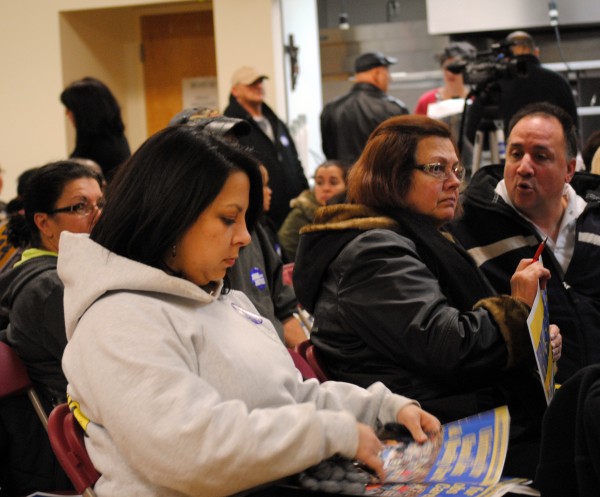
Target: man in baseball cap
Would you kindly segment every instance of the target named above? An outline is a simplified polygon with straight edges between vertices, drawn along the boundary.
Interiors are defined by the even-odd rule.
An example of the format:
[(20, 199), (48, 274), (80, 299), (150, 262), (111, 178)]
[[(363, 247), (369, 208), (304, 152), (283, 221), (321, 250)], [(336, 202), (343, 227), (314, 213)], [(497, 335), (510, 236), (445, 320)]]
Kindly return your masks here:
[(260, 74), (255, 68), (248, 66), (243, 66), (236, 70), (233, 74), (231, 80), (231, 86), (233, 87), (237, 85), (252, 85), (260, 80), (261, 82), (265, 79), (268, 79), (268, 76), (264, 74)]
[(273, 191), (271, 205), (268, 215), (277, 230), (280, 227), (290, 209), (289, 202), (309, 187), (291, 134), (287, 127), (264, 101), (265, 92), (263, 83), (268, 77), (251, 66), (242, 66), (234, 72), (231, 79), (231, 92), (228, 106), (224, 112), (225, 116), (246, 120), (250, 124), (251, 130), (246, 136), (239, 137), (239, 142), (251, 149), (256, 159), (265, 166), (268, 172), (271, 186)]
[(370, 52), (360, 55), (355, 61), (355, 73), (359, 73), (364, 72), (377, 67), (387, 67), (397, 63), (397, 59), (392, 57), (386, 57), (383, 53), (379, 52)]
[(355, 70), (354, 85), (349, 92), (326, 105), (321, 114), (321, 129), (323, 150), (328, 160), (341, 160), (350, 164), (354, 163), (360, 154), (371, 132), (382, 122), (388, 118), (400, 114), (407, 114), (408, 110), (403, 102), (387, 94), (391, 78), (389, 66), (396, 63), (397, 59), (387, 56), (380, 52), (368, 52), (357, 57), (354, 66)]

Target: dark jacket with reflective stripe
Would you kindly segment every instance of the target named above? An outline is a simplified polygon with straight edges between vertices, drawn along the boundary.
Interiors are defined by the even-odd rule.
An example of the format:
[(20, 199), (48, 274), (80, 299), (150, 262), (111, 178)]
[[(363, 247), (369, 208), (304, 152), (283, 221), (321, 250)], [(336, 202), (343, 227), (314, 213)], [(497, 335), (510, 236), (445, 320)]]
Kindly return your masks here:
[[(557, 380), (561, 383), (585, 365), (600, 363), (600, 198), (599, 194), (600, 176), (577, 172), (571, 184), (580, 196), (584, 197), (588, 205), (577, 221), (575, 250), (567, 271), (564, 275), (552, 252), (547, 249), (542, 253), (543, 263), (551, 272), (547, 293), (550, 318), (550, 322), (559, 325), (563, 339), (562, 356), (558, 364)], [(488, 166), (479, 170), (472, 180), (464, 196), (463, 202), (464, 214), (462, 218), (452, 223), (449, 229), (474, 258), (498, 293), (510, 293), (510, 279), (521, 259), (533, 257), (536, 249), (541, 240), (532, 224), (516, 214), (513, 209), (496, 194), (494, 190), (503, 173), (501, 166)]]

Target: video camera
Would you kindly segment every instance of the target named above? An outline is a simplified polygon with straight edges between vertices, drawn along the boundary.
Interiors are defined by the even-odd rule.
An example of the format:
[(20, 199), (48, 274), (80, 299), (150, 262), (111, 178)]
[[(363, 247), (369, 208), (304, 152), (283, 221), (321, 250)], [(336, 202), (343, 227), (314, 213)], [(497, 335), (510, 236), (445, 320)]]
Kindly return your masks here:
[(490, 50), (478, 52), (473, 61), (462, 61), (456, 62), (447, 66), (448, 70), (455, 74), (463, 74), (464, 84), (473, 85), (482, 85), (502, 79), (513, 79), (519, 77), (526, 77), (528, 72), (526, 63), (517, 59), (513, 58), (510, 47), (515, 44), (513, 42), (501, 41), (492, 45)]

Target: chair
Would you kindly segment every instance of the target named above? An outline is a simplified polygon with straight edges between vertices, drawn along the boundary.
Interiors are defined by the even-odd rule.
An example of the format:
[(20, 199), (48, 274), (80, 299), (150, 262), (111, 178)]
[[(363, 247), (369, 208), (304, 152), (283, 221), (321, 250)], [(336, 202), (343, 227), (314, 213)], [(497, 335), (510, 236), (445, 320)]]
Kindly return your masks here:
[(300, 372), (304, 380), (305, 379), (318, 379), (318, 378), (315, 372), (305, 359), (294, 349), (288, 348), (288, 351), (296, 367)]
[(313, 344), (308, 339), (295, 347), (296, 352), (298, 352), (300, 356), (302, 356), (315, 373), (317, 378), (320, 382), (324, 382), (329, 380), (329, 375), (326, 371), (325, 367), (319, 363), (316, 351)]
[(86, 497), (96, 497), (93, 487), (101, 474), (95, 469), (85, 447), (83, 430), (70, 410), (67, 403), (62, 403), (55, 407), (49, 416), (48, 431), (51, 445), (62, 467), (73, 484), (77, 492)]
[(3, 342), (0, 342), (0, 398), (23, 394), (27, 394), (44, 428), (48, 431), (48, 417), (39, 397), (32, 384), (25, 366), (11, 346)]

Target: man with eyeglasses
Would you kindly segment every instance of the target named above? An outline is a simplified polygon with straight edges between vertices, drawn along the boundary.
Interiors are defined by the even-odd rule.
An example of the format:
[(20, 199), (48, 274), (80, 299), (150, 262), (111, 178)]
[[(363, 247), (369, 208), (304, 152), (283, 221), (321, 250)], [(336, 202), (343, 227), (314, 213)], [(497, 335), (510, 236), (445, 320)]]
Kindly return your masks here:
[(499, 294), (510, 289), (510, 276), (517, 262), (523, 258), (532, 258), (541, 240), (548, 238), (542, 255), (543, 265), (552, 271), (547, 291), (551, 323), (559, 325), (564, 341), (563, 354), (558, 364), (557, 381), (563, 382), (585, 365), (600, 362), (600, 263), (600, 177), (585, 173), (575, 173), (577, 141), (572, 119), (563, 109), (548, 103), (526, 105), (510, 122), (505, 166), (486, 166), (475, 174), (464, 195), (464, 216), (451, 224), (450, 230), (469, 252)]

